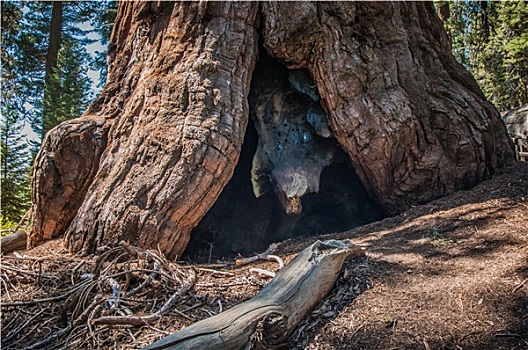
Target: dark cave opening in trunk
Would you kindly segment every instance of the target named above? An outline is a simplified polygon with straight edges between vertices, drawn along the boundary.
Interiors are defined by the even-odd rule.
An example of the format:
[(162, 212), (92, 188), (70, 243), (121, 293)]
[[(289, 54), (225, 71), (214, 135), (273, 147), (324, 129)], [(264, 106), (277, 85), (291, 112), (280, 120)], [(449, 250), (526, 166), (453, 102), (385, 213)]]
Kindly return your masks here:
[[(384, 214), (378, 205), (371, 200), (345, 153), (328, 131), (321, 132), (320, 122), (313, 120), (313, 107), (307, 108), (308, 103), (314, 105), (314, 101), (290, 87), (293, 83), (288, 69), (266, 53), (261, 46), (260, 58), (254, 73), (249, 101), (251, 112), (239, 160), (231, 179), (213, 206), (193, 231), (183, 258), (195, 261), (206, 261), (212, 258), (230, 257), (239, 254), (251, 254), (265, 250), (269, 244), (294, 237), (307, 236), (343, 231), (383, 218)], [(331, 150), (331, 160), (320, 167), (320, 181), (317, 175), (318, 190), (302, 195), (302, 210), (297, 214), (288, 216), (276, 190), (266, 190), (257, 198), (255, 194), (255, 159), (260, 152), (267, 155), (274, 152), (285, 152), (280, 161), (288, 168), (290, 163), (299, 163), (297, 169), (311, 163), (302, 158), (316, 152), (320, 149), (327, 153)], [(276, 101), (268, 104), (273, 111), (283, 108), (280, 112), (287, 115), (287, 121), (280, 120), (279, 130), (270, 130), (274, 137), (283, 137), (279, 141), (273, 140), (274, 149), (259, 150), (259, 139), (263, 137), (270, 139), (270, 135), (259, 135), (259, 129), (263, 132), (255, 110), (262, 110), (262, 106), (258, 105), (258, 99), (268, 99)], [(277, 95), (269, 96), (270, 91), (275, 94), (288, 95), (283, 105), (277, 102)], [(265, 177), (269, 188), (276, 184), (270, 175)], [(317, 111), (326, 119), (320, 105), (316, 102)], [(312, 168), (308, 167), (302, 170), (310, 174)], [(308, 138), (306, 134), (303, 128), (311, 130)], [(277, 125), (265, 125), (266, 130)], [(296, 73), (309, 74), (296, 69)], [(319, 147), (313, 150), (302, 147)], [(295, 109), (288, 107), (296, 103)]]

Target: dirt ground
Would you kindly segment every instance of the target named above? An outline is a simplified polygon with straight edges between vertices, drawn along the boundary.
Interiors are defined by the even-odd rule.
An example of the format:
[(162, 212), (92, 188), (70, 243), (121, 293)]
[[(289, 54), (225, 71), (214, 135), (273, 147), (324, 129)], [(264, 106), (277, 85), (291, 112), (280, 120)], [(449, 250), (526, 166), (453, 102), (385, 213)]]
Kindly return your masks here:
[[(522, 163), (467, 191), (462, 191), (422, 206), (417, 206), (402, 214), (349, 231), (317, 237), (309, 237), (281, 242), (273, 252), (287, 263), (300, 251), (317, 239), (347, 239), (368, 249), (366, 256), (346, 262), (333, 290), (306, 318), (288, 340), (287, 349), (528, 349), (528, 163)], [(30, 251), (3, 257), (0, 271), (2, 311), (2, 349), (42, 348), (47, 349), (124, 349), (141, 348), (166, 335), (250, 298), (269, 281), (252, 272), (252, 267), (277, 271), (277, 263), (267, 261), (238, 267), (231, 261), (192, 266), (171, 264), (153, 253), (150, 258), (123, 258), (127, 253), (115, 247), (114, 254), (106, 253), (107, 260), (71, 255), (64, 250), (60, 239), (46, 243)], [(180, 297), (167, 313), (148, 324), (130, 326), (102, 323), (106, 316), (153, 315), (165, 305), (172, 294)], [(115, 281), (122, 292), (138, 290), (135, 296), (116, 301), (111, 281)], [(79, 299), (72, 298), (80, 289), (87, 290)], [(157, 274), (151, 270), (161, 265), (164, 272)], [(91, 284), (85, 281), (94, 281), (93, 272), (100, 280)]]

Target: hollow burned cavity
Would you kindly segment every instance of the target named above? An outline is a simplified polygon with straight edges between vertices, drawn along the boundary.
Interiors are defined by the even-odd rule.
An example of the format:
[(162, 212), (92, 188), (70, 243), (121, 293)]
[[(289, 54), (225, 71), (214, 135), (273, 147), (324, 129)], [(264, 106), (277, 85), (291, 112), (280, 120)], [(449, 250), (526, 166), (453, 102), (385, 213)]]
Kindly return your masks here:
[(333, 162), (337, 148), (333, 136), (327, 124), (325, 115), (319, 103), (319, 94), (307, 70), (289, 70), (270, 57), (264, 54), (256, 68), (249, 97), (250, 116), (257, 130), (259, 138), (252, 165), (251, 176), (255, 196), (259, 197), (272, 190), (276, 195), (287, 214), (300, 214), (302, 210), (302, 200), (305, 195), (318, 192), (321, 172)]
[(265, 249), (270, 243), (293, 237), (319, 234), (346, 230), (382, 218), (382, 211), (370, 199), (345, 154), (339, 146), (328, 126), (325, 114), (319, 102), (319, 94), (307, 70), (290, 70), (273, 58), (264, 53), (260, 58), (254, 73), (249, 98), (250, 118), (240, 158), (232, 178), (219, 197), (216, 203), (192, 232), (186, 255), (194, 259), (227, 256), (239, 253), (245, 254)]

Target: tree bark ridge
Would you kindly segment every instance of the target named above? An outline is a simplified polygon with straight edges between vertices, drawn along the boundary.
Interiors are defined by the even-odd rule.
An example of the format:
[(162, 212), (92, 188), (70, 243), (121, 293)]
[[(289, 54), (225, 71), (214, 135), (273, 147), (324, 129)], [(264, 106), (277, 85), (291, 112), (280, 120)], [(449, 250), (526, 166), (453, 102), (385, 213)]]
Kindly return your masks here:
[[(93, 252), (99, 244), (111, 244), (123, 239), (146, 246), (157, 247), (174, 259), (185, 247), (191, 230), (208, 210), (231, 175), (238, 159), (247, 121), (248, 110), (247, 99), (252, 71), (256, 61), (256, 4), (244, 3), (221, 4), (207, 3), (138, 2), (121, 4), (110, 46), (109, 81), (101, 95), (80, 119), (68, 122), (52, 131), (51, 140), (67, 137), (66, 125), (85, 122), (95, 118), (103, 118), (108, 140), (99, 160), (79, 167), (92, 174), (88, 188), (74, 195), (67, 189), (57, 184), (63, 180), (63, 174), (49, 171), (56, 165), (54, 149), (43, 150), (37, 160), (41, 164), (50, 163), (49, 168), (39, 167), (34, 185), (34, 242), (66, 232), (66, 243), (72, 251)], [(53, 187), (55, 198), (63, 204), (46, 210), (49, 191), (35, 190), (39, 182), (41, 187)], [(60, 216), (64, 225), (45, 226), (49, 220), (57, 221)], [(73, 209), (65, 203), (72, 201), (83, 204)], [(95, 142), (88, 135), (84, 140), (90, 146)]]

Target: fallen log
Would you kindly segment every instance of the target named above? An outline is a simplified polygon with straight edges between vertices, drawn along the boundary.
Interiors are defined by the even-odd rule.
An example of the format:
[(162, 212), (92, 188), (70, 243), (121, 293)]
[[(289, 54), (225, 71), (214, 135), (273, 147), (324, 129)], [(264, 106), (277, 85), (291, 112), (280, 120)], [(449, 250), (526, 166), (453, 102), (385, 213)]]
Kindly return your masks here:
[(323, 242), (318, 241), (305, 249), (283, 269), (278, 272), (275, 278), (253, 298), (213, 317), (203, 320), (155, 342), (143, 349), (233, 349), (272, 348), (282, 345), (305, 316), (328, 294), (335, 282), (345, 260), (363, 254), (363, 249), (353, 245), (347, 241), (330, 240)]
[(16, 231), (1, 238), (0, 245), (0, 249), (2, 254), (6, 254), (18, 250), (25, 250), (27, 242), (27, 234), (23, 231)]

